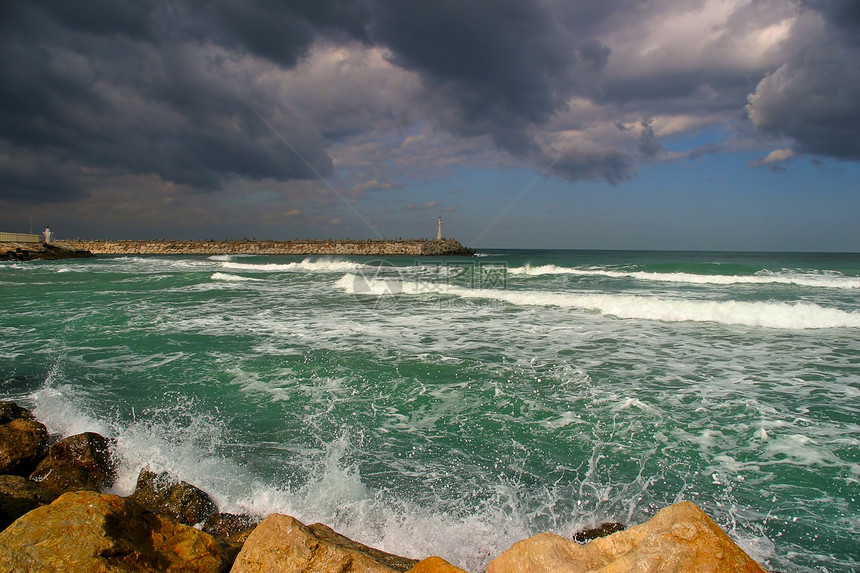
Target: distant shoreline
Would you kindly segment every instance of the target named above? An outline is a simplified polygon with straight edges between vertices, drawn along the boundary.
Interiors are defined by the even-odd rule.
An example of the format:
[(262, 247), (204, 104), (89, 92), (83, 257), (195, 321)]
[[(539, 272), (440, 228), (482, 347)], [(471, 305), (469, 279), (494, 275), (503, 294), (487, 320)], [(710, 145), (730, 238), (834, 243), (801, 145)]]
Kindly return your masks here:
[(362, 256), (473, 256), (476, 250), (464, 246), (454, 239), (429, 240), (425, 239), (369, 240), (296, 240), (286, 241), (266, 240), (262, 241), (254, 240), (228, 241), (213, 240), (94, 240), (75, 239), (63, 241), (64, 245), (76, 250), (88, 251), (96, 255), (228, 255), (234, 254), (257, 255), (335, 255)]

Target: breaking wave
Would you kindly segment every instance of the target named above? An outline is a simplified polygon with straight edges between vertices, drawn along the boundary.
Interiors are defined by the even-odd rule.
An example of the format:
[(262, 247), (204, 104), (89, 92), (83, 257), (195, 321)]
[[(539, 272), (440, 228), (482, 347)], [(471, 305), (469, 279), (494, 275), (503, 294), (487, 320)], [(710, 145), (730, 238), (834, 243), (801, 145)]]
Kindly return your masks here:
[(560, 293), (556, 292), (488, 289), (474, 289), (448, 285), (405, 281), (368, 279), (359, 275), (346, 274), (334, 285), (350, 294), (377, 296), (408, 295), (445, 295), (464, 298), (496, 300), (519, 306), (551, 306), (599, 312), (604, 315), (625, 319), (639, 319), (678, 322), (690, 321), (800, 330), (828, 328), (860, 328), (860, 313), (825, 307), (811, 303), (680, 300), (630, 295)]

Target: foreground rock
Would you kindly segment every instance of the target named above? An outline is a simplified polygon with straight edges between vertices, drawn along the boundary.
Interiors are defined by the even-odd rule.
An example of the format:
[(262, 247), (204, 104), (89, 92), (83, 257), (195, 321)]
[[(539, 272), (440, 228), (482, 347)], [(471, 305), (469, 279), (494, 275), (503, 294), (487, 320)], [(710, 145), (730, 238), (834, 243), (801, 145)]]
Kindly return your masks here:
[(0, 425), (5, 424), (16, 419), (21, 419), (36, 420), (32, 413), (28, 410), (11, 401), (0, 401)]
[(53, 501), (57, 496), (40, 485), (21, 476), (13, 475), (0, 475), (0, 532), (17, 519), (32, 510)]
[(49, 447), (46, 457), (40, 462), (30, 476), (32, 480), (40, 483), (46, 488), (58, 493), (84, 490), (99, 491), (110, 486), (115, 478), (115, 465), (111, 456), (108, 439), (96, 433), (86, 432), (65, 438)]
[(318, 573), (388, 573), (403, 572), (415, 566), (417, 561), (396, 556), (373, 549), (348, 539), (319, 524), (309, 527), (291, 517), (279, 514), (273, 514), (261, 522), (248, 537), (230, 573), (281, 573), (307, 571)]
[(437, 556), (431, 556), (421, 561), (407, 573), (466, 573), (464, 570), (452, 565), (443, 559)]
[(704, 512), (691, 502), (682, 502), (663, 509), (648, 522), (592, 541), (585, 545), (550, 533), (543, 533), (516, 543), (489, 564), (487, 573), (539, 573), (543, 572), (566, 573), (670, 573), (700, 572), (717, 573), (766, 573), (763, 569), (732, 541)]
[(118, 496), (88, 492), (65, 493), (52, 503), (29, 512), (0, 533), (0, 571), (59, 572), (69, 573), (107, 571), (218, 573), (227, 566), (226, 558), (217, 542), (208, 534), (171, 521), (144, 510), (136, 504)]
[(220, 513), (211, 516), (203, 523), (202, 530), (215, 538), (221, 546), (231, 565), (235, 560), (246, 540), (263, 518), (246, 515), (238, 515), (227, 513)]
[(218, 513), (217, 507), (208, 494), (196, 487), (183, 481), (179, 481), (164, 472), (158, 474), (144, 469), (139, 474), (135, 490), (130, 499), (159, 515), (186, 525), (194, 525), (205, 522), (208, 518)]
[(27, 476), (47, 453), (48, 447), (48, 432), (45, 426), (35, 420), (32, 413), (12, 402), (0, 402), (0, 474), (14, 474)]
[(598, 538), (604, 537), (625, 529), (624, 525), (618, 522), (606, 522), (596, 527), (584, 529), (577, 532), (571, 537), (579, 543), (585, 543)]

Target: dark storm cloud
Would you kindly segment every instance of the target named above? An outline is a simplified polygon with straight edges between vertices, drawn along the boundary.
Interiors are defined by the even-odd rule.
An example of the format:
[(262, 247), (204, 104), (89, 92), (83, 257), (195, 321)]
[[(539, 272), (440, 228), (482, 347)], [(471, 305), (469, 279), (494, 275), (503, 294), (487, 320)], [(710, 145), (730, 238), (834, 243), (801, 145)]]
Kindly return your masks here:
[(844, 160), (860, 160), (860, 104), (860, 69), (857, 64), (860, 59), (860, 3), (847, 0), (805, 0), (802, 6), (821, 15), (826, 24), (826, 37), (809, 43), (798, 53), (761, 81), (749, 99), (748, 112), (756, 128), (762, 133), (790, 137), (794, 142), (794, 150), (798, 152), (832, 157)]
[[(536, 158), (542, 154), (532, 132), (565, 106), (569, 96), (605, 67), (612, 50), (593, 38), (572, 38), (555, 20), (549, 4), (516, 0), (445, 1), (429, 3), (406, 3), (390, 0), (272, 2), (239, 0), (116, 3), (100, 0), (82, 3), (43, 0), (16, 4), (7, 10), (0, 48), (0, 136), (21, 152), (50, 153), (80, 169), (156, 175), (164, 180), (203, 189), (216, 189), (231, 176), (285, 180), (331, 174), (332, 166), (317, 128), (274, 95), (237, 87), (217, 68), (233, 57), (250, 55), (289, 69), (302, 62), (317, 39), (380, 45), (389, 50), (391, 63), (417, 74), (422, 84), (422, 113), (443, 129), (460, 137), (490, 136), (497, 146), (518, 156)], [(279, 139), (286, 134), (309, 165), (287, 150)], [(279, 134), (259, 122), (257, 107)], [(69, 185), (66, 191), (73, 196), (81, 187)], [(41, 183), (33, 181), (33, 192), (43, 192)]]
[[(574, 35), (559, 22), (560, 13), (549, 3), (514, 0), (486, 0), (463, 2), (455, 0), (421, 3), (406, 3), (395, 0), (376, 1), (369, 30), (373, 40), (392, 49), (391, 62), (418, 74), (424, 87), (425, 103), (431, 117), (442, 129), (459, 136), (490, 136), (498, 147), (515, 155), (551, 165), (551, 171), (568, 179), (591, 178), (595, 172), (607, 173), (607, 180), (616, 181), (627, 177), (626, 162), (610, 161), (597, 166), (577, 164), (577, 158), (588, 162), (596, 157), (567, 152), (563, 161), (545, 161), (549, 151), (541, 148), (533, 135), (556, 113), (566, 108), (570, 96), (593, 90), (592, 79), (602, 71), (611, 55), (611, 49), (596, 39)], [(595, 21), (606, 14), (596, 10), (586, 18), (581, 13), (578, 21)], [(621, 171), (614, 172), (621, 162), (625, 164)]]
[[(333, 172), (332, 164), (314, 127), (278, 102), (277, 95), (241, 82), (241, 78), (231, 77), (232, 54), (200, 42), (173, 43), (169, 27), (153, 30), (149, 25), (158, 20), (165, 27), (166, 7), (142, 4), (125, 12), (111, 3), (76, 5), (81, 13), (75, 13), (70, 3), (48, 2), (17, 5), (6, 12), (0, 44), (0, 140), (25, 164), (43, 163), (45, 170), (4, 172), (1, 194), (17, 198), (30, 193), (44, 200), (70, 198), (84, 190), (79, 181), (94, 174), (155, 174), (163, 180), (204, 190), (219, 189), (224, 180), (240, 175), (254, 179), (310, 179)], [(49, 154), (55, 161), (30, 159)]]
[[(796, 151), (860, 160), (858, 101), (860, 97), (860, 3), (847, 0), (765, 0), (733, 6), (722, 20), (709, 12), (716, 5), (702, 0), (633, 0), (581, 1), (495, 0), (407, 2), (400, 0), (138, 0), (134, 2), (41, 0), (17, 0), (0, 7), (0, 197), (22, 199), (31, 194), (54, 201), (84, 193), (93, 180), (120, 175), (150, 176), (203, 191), (218, 189), (234, 178), (283, 181), (331, 175), (335, 167), (326, 150), (369, 134), (420, 120), (465, 140), (488, 138), (500, 149), (569, 180), (604, 179), (613, 184), (631, 177), (637, 160), (658, 158), (663, 147), (656, 133), (662, 116), (736, 117), (749, 100), (748, 113), (759, 132), (793, 139)], [(381, 102), (373, 102), (375, 85), (334, 72), (328, 82), (295, 87), (288, 72), (302, 69), (318, 52), (332, 46), (356, 53), (384, 51), (388, 62), (371, 73), (394, 75)], [(776, 29), (796, 14), (818, 14), (827, 23), (826, 37), (799, 27), (754, 55), (746, 54), (763, 30)], [(563, 118), (573, 97), (587, 101), (596, 118)], [(611, 127), (617, 120), (636, 127), (621, 135)], [(701, 27), (702, 37), (689, 33), (684, 18)], [(662, 25), (680, 19), (673, 29)]]
[(633, 159), (628, 153), (614, 148), (592, 145), (572, 146), (554, 158), (544, 157), (541, 162), (547, 166), (548, 170), (556, 173), (572, 181), (603, 179), (614, 185), (631, 178), (635, 169)]

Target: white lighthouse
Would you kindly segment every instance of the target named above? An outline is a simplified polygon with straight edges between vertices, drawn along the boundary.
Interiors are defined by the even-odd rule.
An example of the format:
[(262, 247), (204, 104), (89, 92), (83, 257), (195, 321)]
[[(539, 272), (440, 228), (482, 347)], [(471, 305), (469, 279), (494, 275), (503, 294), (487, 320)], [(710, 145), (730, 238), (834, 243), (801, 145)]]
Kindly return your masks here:
[(437, 240), (442, 240), (443, 236), (442, 235), (442, 221), (443, 221), (442, 217), (439, 217), (438, 220), (437, 236)]

